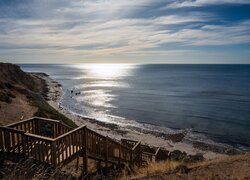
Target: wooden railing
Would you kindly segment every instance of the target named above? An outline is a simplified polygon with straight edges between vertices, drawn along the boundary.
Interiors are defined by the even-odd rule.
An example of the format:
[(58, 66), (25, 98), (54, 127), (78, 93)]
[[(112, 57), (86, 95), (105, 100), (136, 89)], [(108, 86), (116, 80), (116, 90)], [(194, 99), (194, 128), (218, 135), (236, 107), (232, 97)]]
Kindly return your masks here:
[(87, 140), (88, 138), (87, 144), (87, 148), (88, 156), (90, 156), (98, 160), (101, 160), (114, 162), (118, 163), (119, 162), (133, 162), (135, 159), (140, 153), (139, 149), (137, 146), (134, 150), (126, 146), (121, 143), (114, 140), (108, 137), (99, 134), (87, 128)]
[(75, 156), (80, 154), (83, 150), (85, 146), (84, 139), (85, 141), (85, 134), (86, 126), (82, 126), (56, 138), (56, 139), (53, 140), (52, 145), (52, 152), (53, 160), (52, 164), (57, 165), (63, 163), (69, 159)]
[(22, 149), (23, 141), (23, 136), (25, 132), (23, 131), (18, 130), (5, 127), (0, 127), (0, 151), (5, 153), (15, 153), (22, 154), (23, 152), (23, 147)]
[(12, 128), (24, 131), (28, 133), (34, 134), (47, 137), (54, 138), (55, 138), (68, 132), (72, 130), (72, 128), (71, 128), (63, 123), (63, 122), (56, 120), (49, 119), (37, 117), (35, 117), (15, 123), (11, 124), (5, 127), (7, 127)]
[(54, 140), (50, 138), (44, 137), (41, 136), (28, 133), (26, 133), (24, 134), (23, 143), (23, 149), (24, 149), (23, 153), (28, 157), (32, 157), (37, 160), (41, 162), (44, 162), (49, 164), (53, 164), (53, 142)]
[[(141, 162), (141, 142), (131, 143), (129, 147), (123, 143), (102, 135), (84, 126), (72, 130), (58, 121), (39, 118), (33, 118), (26, 120), (4, 127), (0, 127), (0, 152), (21, 154), (27, 157), (32, 157), (36, 160), (57, 166), (65, 163), (79, 156), (83, 156), (85, 160), (85, 168), (87, 172), (87, 159), (90, 158), (105, 162), (107, 166), (110, 163), (135, 163)], [(52, 124), (53, 134), (50, 136), (41, 136), (42, 132), (39, 128), (44, 121), (45, 123)]]
[(155, 152), (152, 152), (142, 151), (142, 161), (147, 162), (147, 163), (150, 162), (154, 162), (158, 160), (159, 152), (160, 152), (160, 148), (161, 147), (157, 148)]
[(146, 147), (143, 145), (141, 146), (142, 150), (141, 152), (142, 158), (141, 157), (142, 161), (142, 162), (146, 162), (146, 163), (159, 161), (162, 160), (167, 160), (169, 157), (169, 151), (166, 150), (159, 147), (154, 149), (154, 151), (151, 147), (151, 149), (143, 149)]
[(137, 146), (135, 145), (139, 142), (137, 141), (126, 139), (121, 139), (122, 144), (128, 147), (133, 148), (135, 146)]

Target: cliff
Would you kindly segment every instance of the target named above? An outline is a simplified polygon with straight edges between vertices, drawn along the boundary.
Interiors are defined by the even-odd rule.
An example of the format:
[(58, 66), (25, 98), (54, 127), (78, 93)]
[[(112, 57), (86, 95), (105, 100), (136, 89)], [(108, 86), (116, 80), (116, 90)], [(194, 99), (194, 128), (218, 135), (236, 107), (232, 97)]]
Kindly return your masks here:
[(63, 121), (67, 124), (74, 127), (76, 126), (73, 122), (58, 112), (47, 103), (45, 99), (47, 92), (47, 86), (45, 80), (40, 78), (34, 73), (29, 73), (23, 72), (19, 66), (13, 64), (5, 63), (0, 63), (0, 125), (4, 125), (35, 116), (38, 116), (48, 118), (59, 119)]

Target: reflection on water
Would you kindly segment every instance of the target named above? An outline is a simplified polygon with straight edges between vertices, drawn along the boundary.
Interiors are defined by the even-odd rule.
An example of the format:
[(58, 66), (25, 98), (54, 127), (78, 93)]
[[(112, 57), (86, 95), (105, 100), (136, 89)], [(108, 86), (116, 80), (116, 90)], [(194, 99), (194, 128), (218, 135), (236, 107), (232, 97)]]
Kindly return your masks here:
[(89, 106), (96, 107), (111, 107), (115, 108), (115, 106), (110, 103), (109, 102), (113, 100), (116, 96), (117, 95), (113, 95), (111, 91), (107, 90), (98, 89), (96, 90), (92, 90), (85, 92), (84, 91), (84, 96), (82, 96), (77, 98), (77, 101), (81, 101), (89, 105)]
[(134, 65), (126, 64), (84, 64), (80, 65), (77, 65), (77, 67), (81, 69), (85, 72), (87, 73), (87, 77), (89, 78), (106, 79), (117, 79), (127, 76), (131, 73), (131, 70), (135, 67)]
[(28, 71), (46, 72), (53, 78), (62, 84), (65, 93), (61, 101), (61, 106), (77, 114), (85, 116), (89, 116), (105, 122), (111, 122), (125, 126), (130, 126), (170, 132), (168, 128), (181, 129), (188, 129), (187, 139), (204, 141), (203, 137), (200, 133), (218, 142), (230, 144), (243, 149), (250, 149), (250, 109), (250, 66), (244, 65), (139, 65), (107, 64), (88, 64), (86, 65), (22, 65), (22, 68)]
[(118, 95), (113, 93), (113, 91), (123, 88), (129, 88), (129, 84), (123, 81), (124, 78), (133, 75), (133, 71), (136, 67), (136, 65), (122, 64), (84, 64), (80, 65), (74, 66), (81, 70), (82, 74), (77, 77), (73, 78), (78, 81), (79, 85), (75, 86), (74, 92), (80, 92), (80, 95), (72, 96), (73, 99), (85, 109), (87, 115), (93, 117), (97, 118), (102, 121), (111, 122), (120, 117), (113, 117), (109, 112), (113, 109), (117, 108), (113, 102), (118, 99)]

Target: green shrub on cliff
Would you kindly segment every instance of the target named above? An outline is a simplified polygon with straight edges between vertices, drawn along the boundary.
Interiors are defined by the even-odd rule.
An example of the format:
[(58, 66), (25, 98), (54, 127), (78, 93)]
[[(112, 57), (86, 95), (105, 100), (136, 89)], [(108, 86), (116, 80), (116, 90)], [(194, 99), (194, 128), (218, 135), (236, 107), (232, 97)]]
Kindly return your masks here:
[(30, 100), (31, 105), (38, 108), (38, 110), (35, 114), (35, 116), (41, 117), (54, 119), (56, 120), (60, 120), (69, 126), (73, 128), (76, 128), (77, 126), (74, 122), (62, 114), (57, 111), (57, 110), (52, 107), (41, 97), (36, 94), (30, 94), (26, 97)]
[(16, 97), (12, 94), (8, 92), (0, 92), (0, 101), (8, 103), (11, 103), (12, 101), (11, 97), (12, 98), (14, 98)]

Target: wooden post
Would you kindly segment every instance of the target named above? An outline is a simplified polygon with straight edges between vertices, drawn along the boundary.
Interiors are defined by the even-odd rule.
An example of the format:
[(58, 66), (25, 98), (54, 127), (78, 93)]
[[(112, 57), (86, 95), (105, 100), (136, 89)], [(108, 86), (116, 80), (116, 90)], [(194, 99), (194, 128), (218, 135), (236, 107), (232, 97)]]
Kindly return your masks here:
[(121, 142), (119, 145), (119, 158), (118, 163), (121, 164), (121, 148), (122, 150), (121, 146)]
[(84, 146), (84, 150), (83, 154), (84, 152), (83, 157), (83, 172), (84, 170), (85, 174), (88, 174), (88, 151), (87, 153), (88, 147), (87, 149), (88, 145), (87, 140), (88, 140), (87, 135), (88, 135), (87, 131), (87, 127), (85, 127), (84, 132), (84, 144), (85, 148)]
[(107, 175), (108, 173), (108, 137), (106, 137), (105, 140), (105, 164)]
[(142, 166), (142, 153), (141, 142), (140, 145), (140, 166)]
[(39, 130), (39, 126), (38, 121), (39, 120), (35, 119), (35, 124), (34, 122), (35, 126), (35, 133), (34, 134), (40, 135)]
[(76, 172), (78, 172), (79, 166), (79, 156), (77, 156), (76, 168)]
[(24, 156), (26, 156), (27, 152), (27, 143), (25, 134), (22, 134), (21, 138), (22, 136), (22, 145), (23, 147), (22, 148)]
[(133, 150), (130, 150), (130, 161), (132, 165), (133, 162)]
[(56, 141), (53, 141), (51, 144), (51, 159), (52, 163), (56, 168), (57, 163), (56, 148)]
[(9, 132), (6, 132), (6, 129), (4, 132), (5, 142), (6, 153), (7, 152), (9, 152), (10, 147), (10, 143), (9, 145), (10, 142), (10, 139)]
[(2, 133), (2, 130), (0, 128), (0, 149), (3, 153), (4, 152), (4, 148), (3, 141), (4, 143), (3, 138), (4, 137)]

